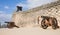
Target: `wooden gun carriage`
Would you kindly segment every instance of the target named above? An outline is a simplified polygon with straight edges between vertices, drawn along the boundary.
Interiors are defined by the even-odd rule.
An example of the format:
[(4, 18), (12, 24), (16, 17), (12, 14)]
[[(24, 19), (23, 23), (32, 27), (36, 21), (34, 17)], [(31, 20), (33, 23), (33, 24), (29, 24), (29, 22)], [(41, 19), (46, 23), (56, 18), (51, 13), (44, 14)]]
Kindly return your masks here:
[(52, 26), (53, 29), (55, 29), (59, 28), (57, 20), (55, 17), (43, 16), (40, 17), (43, 18), (41, 22), (41, 26), (44, 30), (45, 29), (49, 26)]
[(7, 27), (9, 28), (18, 27), (16, 28), (20, 28), (13, 23), (15, 22), (4, 22), (7, 23)]

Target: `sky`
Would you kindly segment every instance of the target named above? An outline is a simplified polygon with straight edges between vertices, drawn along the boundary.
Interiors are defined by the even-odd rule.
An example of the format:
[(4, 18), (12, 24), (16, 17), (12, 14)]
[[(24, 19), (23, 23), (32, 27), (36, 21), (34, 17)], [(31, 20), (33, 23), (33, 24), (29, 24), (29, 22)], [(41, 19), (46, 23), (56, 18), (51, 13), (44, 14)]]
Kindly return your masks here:
[(11, 21), (12, 15), (13, 12), (16, 11), (16, 6), (22, 6), (23, 8), (23, 10), (27, 10), (33, 8), (43, 5), (49, 3), (56, 1), (58, 0), (0, 0), (0, 22), (9, 21)]

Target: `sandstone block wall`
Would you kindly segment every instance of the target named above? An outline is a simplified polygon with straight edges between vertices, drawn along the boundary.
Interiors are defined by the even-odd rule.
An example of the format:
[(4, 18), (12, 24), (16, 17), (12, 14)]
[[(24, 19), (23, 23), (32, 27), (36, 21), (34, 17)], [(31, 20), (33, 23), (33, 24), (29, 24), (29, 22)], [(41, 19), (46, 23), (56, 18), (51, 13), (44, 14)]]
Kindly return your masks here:
[(22, 27), (20, 26), (24, 26), (32, 24), (38, 24), (38, 17), (40, 17), (39, 20), (39, 25), (41, 22), (42, 18), (39, 16), (43, 16), (41, 15), (46, 16), (56, 17), (58, 21), (58, 22), (60, 26), (60, 3), (59, 5), (60, 2), (55, 2), (57, 3), (52, 3), (52, 7), (51, 5), (50, 7), (51, 4), (49, 5), (42, 6), (42, 9), (41, 7), (39, 8), (35, 8), (34, 10), (34, 8), (31, 10), (27, 10), (26, 12), (22, 11), (24, 12), (14, 12), (12, 17), (12, 21), (15, 22), (16, 25)]

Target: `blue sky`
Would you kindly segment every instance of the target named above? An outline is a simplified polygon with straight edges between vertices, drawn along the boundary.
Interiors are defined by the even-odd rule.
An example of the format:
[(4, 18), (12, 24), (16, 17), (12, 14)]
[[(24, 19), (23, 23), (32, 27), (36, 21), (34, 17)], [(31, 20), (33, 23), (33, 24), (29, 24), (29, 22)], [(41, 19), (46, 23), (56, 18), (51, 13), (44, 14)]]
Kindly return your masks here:
[(16, 8), (17, 4), (18, 6), (22, 6), (24, 11), (25, 10), (26, 10), (37, 7), (38, 6), (39, 6), (52, 2), (57, 1), (55, 0), (0, 0), (0, 22), (5, 21), (10, 21), (12, 16), (12, 14), (15, 10), (16, 12)]
[(21, 1), (23, 0), (0, 0), (0, 11), (4, 11), (6, 14), (6, 12), (9, 13), (13, 13), (11, 12), (15, 9), (16, 5), (20, 2), (21, 3), (25, 3), (26, 0)]

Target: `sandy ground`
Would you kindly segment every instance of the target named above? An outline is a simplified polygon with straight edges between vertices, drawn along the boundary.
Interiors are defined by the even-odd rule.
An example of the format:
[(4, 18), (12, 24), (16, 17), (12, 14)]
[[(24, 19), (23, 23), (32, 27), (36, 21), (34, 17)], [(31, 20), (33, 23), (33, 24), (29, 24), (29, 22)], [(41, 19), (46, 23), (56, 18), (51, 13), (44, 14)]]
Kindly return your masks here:
[(55, 30), (54, 30), (50, 27), (46, 28), (48, 29), (43, 29), (39, 27), (25, 27), (23, 28), (12, 28), (14, 29), (2, 28), (0, 30), (0, 35), (60, 35), (60, 28)]

